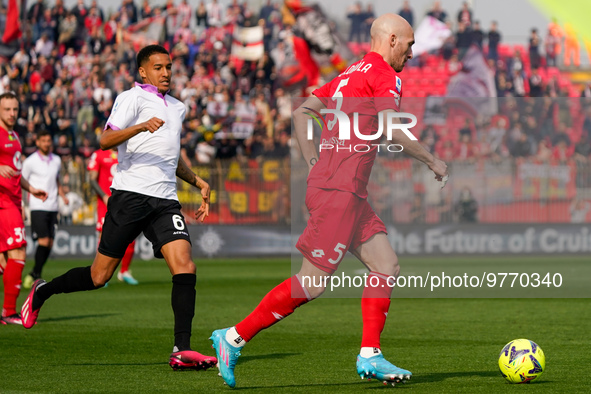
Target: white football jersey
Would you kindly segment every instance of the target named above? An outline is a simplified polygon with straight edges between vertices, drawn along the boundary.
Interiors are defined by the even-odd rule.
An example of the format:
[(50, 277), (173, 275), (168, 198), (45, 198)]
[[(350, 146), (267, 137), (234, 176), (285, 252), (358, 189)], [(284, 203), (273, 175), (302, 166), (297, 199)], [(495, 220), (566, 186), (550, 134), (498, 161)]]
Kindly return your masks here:
[(47, 192), (47, 199), (43, 201), (31, 195), (28, 200), (30, 210), (35, 211), (39, 210), (42, 211), (57, 212), (59, 207), (58, 200), (58, 179), (61, 167), (61, 161), (60, 157), (52, 153), (47, 156), (42, 155), (38, 150), (24, 161), (22, 171), (22, 176), (34, 187)]
[(180, 152), (180, 141), (183, 121), (185, 116), (186, 109), (183, 103), (167, 94), (162, 96), (153, 85), (135, 83), (136, 86), (122, 93), (116, 99), (107, 126), (114, 130), (121, 130), (156, 117), (164, 121), (164, 125), (154, 133), (146, 131), (138, 134), (118, 146), (118, 164), (111, 188), (117, 190), (129, 191), (163, 199), (178, 200), (176, 185), (176, 173)]

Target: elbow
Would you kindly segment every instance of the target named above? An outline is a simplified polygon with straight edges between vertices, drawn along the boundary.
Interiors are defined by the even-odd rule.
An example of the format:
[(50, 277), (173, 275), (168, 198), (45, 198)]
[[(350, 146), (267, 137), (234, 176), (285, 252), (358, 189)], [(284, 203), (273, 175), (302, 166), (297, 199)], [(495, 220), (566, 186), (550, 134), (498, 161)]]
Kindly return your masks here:
[(112, 148), (112, 145), (108, 144), (108, 141), (101, 137), (99, 141), (99, 145), (100, 149), (104, 151)]

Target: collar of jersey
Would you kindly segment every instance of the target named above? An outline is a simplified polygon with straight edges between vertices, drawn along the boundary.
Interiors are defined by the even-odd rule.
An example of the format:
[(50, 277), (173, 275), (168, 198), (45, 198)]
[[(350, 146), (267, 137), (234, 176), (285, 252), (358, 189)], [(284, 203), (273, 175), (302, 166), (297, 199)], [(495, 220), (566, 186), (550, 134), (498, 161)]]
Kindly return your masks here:
[[(139, 87), (145, 91), (151, 93), (155, 94), (160, 98), (162, 98), (166, 106), (168, 106), (166, 101), (165, 99), (165, 95), (161, 94), (156, 87), (150, 84), (142, 84), (137, 82), (136, 81), (135, 86)], [(169, 90), (164, 94), (168, 94)]]

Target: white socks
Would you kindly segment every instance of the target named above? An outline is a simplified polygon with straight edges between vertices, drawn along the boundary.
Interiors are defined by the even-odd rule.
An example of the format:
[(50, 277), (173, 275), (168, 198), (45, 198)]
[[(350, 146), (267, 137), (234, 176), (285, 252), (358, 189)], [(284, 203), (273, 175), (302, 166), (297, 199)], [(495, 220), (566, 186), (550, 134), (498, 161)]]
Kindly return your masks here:
[(235, 347), (242, 348), (247, 342), (238, 334), (236, 329), (234, 328), (236, 327), (231, 327), (226, 333), (226, 341), (228, 341), (231, 345)]
[(360, 356), (364, 358), (369, 358), (381, 354), (381, 350), (379, 348), (371, 347), (362, 347), (360, 351)]

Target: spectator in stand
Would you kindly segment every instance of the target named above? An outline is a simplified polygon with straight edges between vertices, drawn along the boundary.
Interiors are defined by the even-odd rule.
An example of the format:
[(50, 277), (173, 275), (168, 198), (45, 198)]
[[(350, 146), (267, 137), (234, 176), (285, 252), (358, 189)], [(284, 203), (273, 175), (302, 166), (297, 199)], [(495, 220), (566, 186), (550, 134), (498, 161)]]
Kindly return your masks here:
[[(63, 0), (56, 0), (54, 7), (51, 10), (51, 14), (52, 18), (57, 24), (56, 29), (65, 17), (68, 12), (63, 3)], [(56, 30), (54, 37), (58, 37), (58, 33)]]
[(71, 161), (73, 157), (74, 152), (71, 146), (68, 141), (68, 137), (64, 134), (60, 134), (58, 138), (58, 143), (53, 152), (60, 157), (63, 166), (66, 167)]
[(490, 29), (488, 33), (488, 59), (492, 59), (496, 62), (498, 59), (498, 46), (501, 41), (501, 35), (498, 29), (498, 25), (496, 21), (492, 21)]
[(238, 153), (236, 140), (230, 139), (228, 137), (227, 132), (224, 131), (220, 133), (220, 138), (216, 140), (216, 154), (215, 158), (224, 160), (225, 159), (230, 159), (236, 157)]
[(122, 0), (122, 4), (119, 10), (120, 16), (126, 20), (125, 26), (131, 25), (137, 23), (138, 19), (138, 15), (137, 8), (133, 0)]
[[(179, 43), (187, 44), (189, 43), (192, 36), (192, 32), (190, 28), (189, 23), (188, 21), (184, 21), (180, 28), (175, 31), (174, 36), (173, 42), (175, 45)], [(175, 81), (177, 81), (176, 78)]]
[(551, 159), (552, 155), (552, 149), (550, 149), (548, 141), (544, 139), (540, 141), (539, 140), (535, 159), (538, 161), (544, 162), (548, 162)]
[(361, 26), (361, 30), (363, 38), (362, 37), (362, 42), (369, 42), (371, 38), (370, 30), (373, 22), (376, 19), (372, 3), (368, 3), (366, 11), (364, 12), (363, 19)]
[(140, 11), (140, 16), (142, 20), (147, 19), (153, 16), (154, 14), (153, 10), (150, 4), (149, 5), (149, 0), (143, 0), (143, 2)]
[(359, 43), (363, 42), (361, 37), (362, 31), (362, 24), (365, 18), (365, 14), (362, 10), (361, 3), (357, 2), (350, 9), (346, 17), (350, 20), (350, 29), (348, 42), (354, 42)]
[(456, 34), (456, 48), (458, 51), (458, 55), (459, 59), (462, 59), (464, 55), (470, 47), (472, 42), (472, 38), (471, 31), (467, 29), (467, 26), (462, 21), (459, 25), (458, 30)]
[(557, 63), (559, 54), (559, 51), (561, 47), (560, 42), (563, 37), (556, 35), (556, 31), (549, 28), (547, 34), (545, 42), (546, 62), (547, 67), (557, 67)]
[(580, 161), (586, 162), (591, 154), (591, 141), (587, 133), (583, 133), (580, 138), (580, 139), (575, 146), (574, 154), (574, 158)]
[(479, 21), (475, 21), (473, 25), (471, 34), (472, 36), (472, 42), (478, 46), (481, 50), (483, 49), (484, 33), (481, 29), (480, 27), (480, 23)]
[(177, 11), (177, 27), (179, 27), (185, 24), (190, 27), (192, 14), (191, 6), (189, 5), (187, 0), (181, 0), (181, 2), (177, 7), (176, 5)]
[(415, 193), (413, 199), (410, 211), (410, 219), (411, 223), (416, 224), (425, 224), (426, 214), (423, 199), (423, 193)]
[(542, 97), (544, 88), (542, 78), (537, 67), (532, 69), (531, 74), (529, 81), (530, 90), (529, 97)]
[(541, 66), (541, 56), (539, 50), (540, 42), (540, 38), (537, 29), (533, 28), (530, 35), (529, 42), (529, 51), (530, 63), (532, 68), (537, 68)]
[(477, 157), (479, 153), (476, 144), (474, 144), (471, 134), (461, 134), (459, 143), (456, 146), (456, 150), (454, 154), (455, 159), (461, 161), (472, 160)]
[(47, 57), (51, 56), (51, 53), (54, 47), (54, 41), (52, 41), (46, 32), (42, 32), (41, 37), (37, 41), (34, 50), (36, 54), (42, 56)]
[(97, 0), (92, 0), (89, 9), (94, 8), (96, 9), (101, 20), (105, 21), (104, 13), (101, 7), (98, 5)]
[(89, 10), (84, 3), (84, 0), (78, 0), (77, 4), (71, 9), (71, 12), (76, 16), (78, 24), (78, 26), (83, 26), (84, 22)]
[(34, 42), (38, 42), (45, 33), (47, 39), (53, 42), (57, 36), (56, 35), (58, 24), (57, 20), (53, 18), (52, 14), (52, 10), (49, 8), (44, 8), (42, 17), (38, 20), (37, 25), (38, 35), (35, 37), (39, 37)]
[(206, 5), (207, 14), (208, 20), (208, 26), (212, 26), (217, 27), (221, 26), (223, 18), (223, 12), (221, 7), (216, 0), (211, 0), (211, 2)]
[[(455, 158), (455, 150), (454, 146), (453, 141), (448, 139), (444, 141), (436, 147), (437, 156), (442, 160), (449, 161), (453, 161)], [(447, 133), (442, 133), (443, 136)]]
[(421, 132), (420, 141), (424, 148), (431, 153), (435, 153), (435, 148), (439, 140), (439, 136), (437, 135), (436, 131), (433, 126), (429, 125)]
[(511, 151), (511, 155), (516, 158), (523, 157), (529, 157), (533, 152), (533, 145), (531, 139), (523, 131), (520, 135), (518, 140), (514, 142)]
[(465, 121), (464, 125), (459, 131), (459, 136), (467, 135), (471, 136), (472, 134), (472, 129), (470, 121), (470, 119), (466, 118)]
[(27, 18), (28, 22), (32, 27), (32, 36), (31, 38), (34, 43), (39, 39), (41, 33), (40, 29), (40, 25), (39, 23), (43, 17), (46, 8), (45, 7), (44, 0), (37, 0), (29, 9), (27, 13)]
[(202, 23), (205, 28), (209, 28), (207, 9), (203, 0), (201, 0), (195, 12), (196, 20), (196, 26), (200, 26)]
[(512, 80), (513, 92), (512, 92), (515, 97), (525, 97), (526, 93), (525, 88), (525, 81), (523, 77), (523, 73), (522, 73), (518, 70), (513, 70)]
[(457, 18), (458, 26), (462, 24), (469, 30), (472, 24), (472, 12), (467, 2), (463, 2), (462, 8), (458, 13)]
[[(63, 45), (67, 48), (76, 48), (76, 42), (79, 38), (83, 38), (86, 36), (79, 30), (77, 19), (75, 15), (69, 11), (67, 11), (66, 15), (59, 25), (58, 30), (59, 33), (57, 42), (59, 45)], [(87, 30), (82, 29), (83, 33)]]
[(478, 221), (477, 215), (478, 213), (478, 204), (473, 195), (471, 191), (468, 187), (464, 187), (460, 194), (460, 198), (455, 208), (456, 213), (458, 217), (460, 223), (474, 223)]
[(440, 1), (435, 1), (433, 6), (431, 10), (426, 14), (439, 20), (440, 21), (445, 23), (447, 19), (447, 13), (442, 9)]
[(408, 0), (404, 0), (402, 8), (399, 10), (398, 14), (402, 17), (412, 26), (414, 26), (414, 14), (412, 9), (411, 8)]

